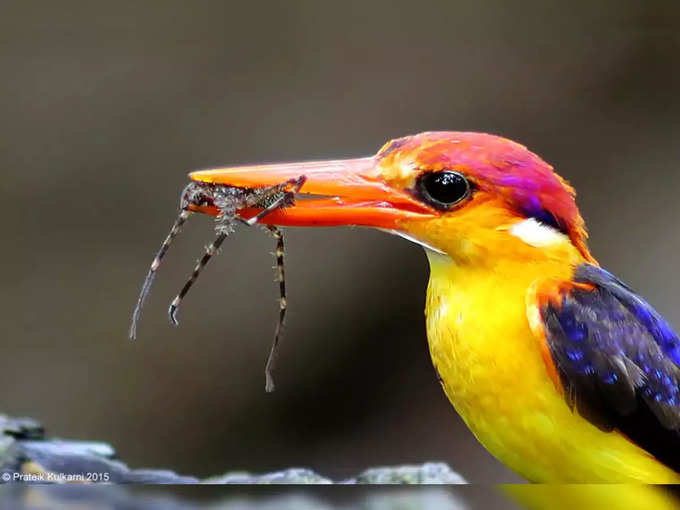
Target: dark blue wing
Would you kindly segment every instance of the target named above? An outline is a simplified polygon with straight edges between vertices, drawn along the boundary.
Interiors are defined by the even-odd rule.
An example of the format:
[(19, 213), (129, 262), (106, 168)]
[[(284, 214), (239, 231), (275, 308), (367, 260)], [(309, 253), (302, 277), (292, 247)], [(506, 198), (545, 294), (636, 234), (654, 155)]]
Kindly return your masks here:
[(567, 404), (602, 430), (618, 430), (671, 468), (680, 471), (680, 340), (666, 321), (648, 304), (623, 283), (601, 268), (588, 264), (584, 264), (576, 268), (573, 281), (557, 283), (539, 290), (536, 301), (542, 322), (547, 348), (563, 388)]

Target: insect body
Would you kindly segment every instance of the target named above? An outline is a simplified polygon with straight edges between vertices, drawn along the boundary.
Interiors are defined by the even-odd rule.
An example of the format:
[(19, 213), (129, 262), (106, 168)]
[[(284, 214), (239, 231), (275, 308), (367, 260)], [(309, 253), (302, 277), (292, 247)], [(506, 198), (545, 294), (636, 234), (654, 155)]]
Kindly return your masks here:
[[(239, 222), (252, 226), (275, 209), (294, 205), (295, 197), (307, 178), (303, 175), (273, 186), (257, 188), (247, 188), (193, 181), (184, 188), (180, 202), (180, 212), (169, 233), (156, 255), (147, 274), (134, 310), (129, 335), (131, 339), (136, 338), (136, 332), (143, 305), (150, 291), (156, 273), (169, 247), (192, 212), (210, 212), (216, 215), (216, 236), (194, 268), (189, 278), (172, 302), (168, 311), (170, 320), (174, 325), (178, 325), (177, 312), (182, 301), (207, 263), (217, 252), (229, 233), (233, 231), (235, 223)], [(276, 226), (264, 225), (277, 240), (276, 257), (280, 290), (280, 311), (274, 339), (265, 368), (266, 381), (265, 388), (269, 392), (275, 388), (271, 374), (276, 357), (278, 345), (282, 336), (286, 312), (286, 300), (284, 264), (284, 236)], [(248, 219), (241, 218), (240, 211), (252, 208), (260, 209), (257, 213)]]

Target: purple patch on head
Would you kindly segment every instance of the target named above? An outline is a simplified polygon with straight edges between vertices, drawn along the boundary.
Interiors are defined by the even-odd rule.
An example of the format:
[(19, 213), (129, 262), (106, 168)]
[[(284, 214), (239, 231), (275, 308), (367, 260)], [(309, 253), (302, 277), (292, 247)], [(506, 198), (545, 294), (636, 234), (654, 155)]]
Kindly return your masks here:
[(502, 186), (507, 186), (528, 188), (530, 187), (534, 188), (536, 186), (531, 186), (530, 180), (528, 183), (526, 178), (519, 175), (506, 174), (508, 175), (504, 175), (498, 179), (497, 183)]
[(533, 218), (542, 223), (561, 231), (566, 234), (567, 231), (560, 223), (551, 212), (543, 208), (540, 201), (536, 195), (530, 195), (525, 201), (519, 210), (528, 218)]
[(526, 204), (527, 209), (537, 211), (542, 209), (541, 204), (541, 203), (538, 197), (534, 195), (530, 195), (532, 196), (529, 196)]

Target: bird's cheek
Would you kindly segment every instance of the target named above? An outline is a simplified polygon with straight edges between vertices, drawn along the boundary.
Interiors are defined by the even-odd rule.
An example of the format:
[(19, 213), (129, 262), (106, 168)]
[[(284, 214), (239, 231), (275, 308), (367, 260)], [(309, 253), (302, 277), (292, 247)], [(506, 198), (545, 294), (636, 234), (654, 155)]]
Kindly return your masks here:
[(408, 221), (400, 222), (399, 226), (399, 230), (394, 232), (403, 237), (423, 246), (428, 249), (443, 254), (448, 254), (451, 248), (450, 244), (451, 234), (439, 225), (437, 220), (430, 220), (426, 221)]
[(410, 221), (402, 225), (404, 233), (414, 239), (418, 240), (419, 244), (433, 248), (433, 251), (446, 254), (459, 263), (479, 265), (488, 265), (491, 261), (493, 250), (499, 247), (498, 233), (493, 229), (487, 229), (448, 217), (443, 217), (438, 219), (426, 221)]

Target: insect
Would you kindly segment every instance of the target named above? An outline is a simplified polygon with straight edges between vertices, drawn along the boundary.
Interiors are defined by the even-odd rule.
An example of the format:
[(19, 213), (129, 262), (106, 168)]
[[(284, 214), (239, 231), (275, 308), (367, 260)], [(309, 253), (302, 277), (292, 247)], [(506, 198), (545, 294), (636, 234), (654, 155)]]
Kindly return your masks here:
[[(157, 271), (173, 240), (179, 233), (192, 212), (200, 212), (212, 209), (217, 210), (216, 221), (216, 237), (207, 247), (203, 255), (197, 262), (190, 276), (169, 306), (168, 315), (172, 324), (178, 325), (177, 312), (183, 299), (196, 281), (202, 270), (216, 253), (237, 222), (253, 226), (273, 210), (294, 205), (296, 195), (306, 181), (306, 177), (302, 175), (277, 185), (259, 188), (247, 188), (193, 181), (186, 186), (181, 194), (179, 214), (153, 260), (145, 279), (133, 313), (129, 334), (131, 339), (135, 339), (143, 306), (150, 292)], [(274, 338), (265, 367), (265, 389), (268, 393), (275, 389), (272, 374), (282, 336), (287, 308), (286, 297), (284, 260), (284, 238), (282, 232), (274, 225), (263, 225), (276, 239), (276, 259), (280, 294), (279, 303), (279, 315)], [(237, 212), (246, 208), (257, 208), (262, 209), (249, 219), (242, 218)]]

